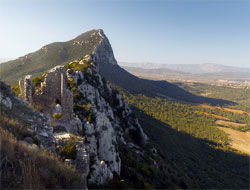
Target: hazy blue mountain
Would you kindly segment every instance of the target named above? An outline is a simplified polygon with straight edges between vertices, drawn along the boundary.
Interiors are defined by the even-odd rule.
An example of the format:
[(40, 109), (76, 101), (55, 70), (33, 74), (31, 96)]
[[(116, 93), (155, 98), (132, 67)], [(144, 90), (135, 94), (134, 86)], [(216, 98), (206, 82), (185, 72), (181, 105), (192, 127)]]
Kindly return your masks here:
[(195, 74), (215, 73), (243, 73), (250, 72), (250, 69), (248, 68), (242, 68), (238, 67), (228, 66), (217, 64), (212, 63), (196, 64), (167, 64), (147, 63), (133, 63), (123, 62), (119, 62), (119, 63), (123, 68), (123, 66), (130, 67), (134, 67), (146, 69), (169, 69), (173, 71)]
[(122, 65), (120, 66), (129, 72), (133, 73), (137, 73), (163, 76), (166, 79), (175, 79), (173, 78), (180, 79), (190, 79), (194, 78), (199, 79), (197, 78), (212, 79), (217, 79), (240, 80), (250, 80), (250, 69), (246, 68), (242, 68), (227, 66), (216, 64), (209, 64), (211, 63), (203, 64), (191, 64), (173, 65), (169, 64), (139, 63), (127, 63), (123, 62), (119, 64)]

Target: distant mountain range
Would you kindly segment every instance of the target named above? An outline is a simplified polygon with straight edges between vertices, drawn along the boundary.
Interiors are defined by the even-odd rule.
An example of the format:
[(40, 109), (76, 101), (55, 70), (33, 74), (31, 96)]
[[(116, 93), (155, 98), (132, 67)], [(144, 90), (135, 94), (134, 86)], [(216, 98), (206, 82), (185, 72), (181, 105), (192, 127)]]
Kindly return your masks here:
[(134, 63), (120, 62), (121, 67), (134, 74), (140, 75), (144, 74), (145, 76), (150, 74), (152, 76), (158, 75), (158, 77), (163, 78), (172, 79), (177, 78), (182, 79), (187, 78), (185, 79), (198, 78), (217, 79), (240, 80), (250, 80), (250, 68), (242, 68), (222, 65), (210, 63), (198, 64), (166, 64), (144, 63)]
[(242, 72), (242, 73), (246, 72), (250, 72), (250, 68), (242, 68), (238, 67), (228, 66), (217, 64), (212, 63), (196, 64), (167, 64), (147, 63), (133, 63), (123, 62), (119, 62), (119, 65), (123, 67), (123, 66), (130, 67), (134, 67), (148, 69), (168, 69), (172, 71), (176, 71), (181, 72), (193, 74), (217, 73), (228, 72)]

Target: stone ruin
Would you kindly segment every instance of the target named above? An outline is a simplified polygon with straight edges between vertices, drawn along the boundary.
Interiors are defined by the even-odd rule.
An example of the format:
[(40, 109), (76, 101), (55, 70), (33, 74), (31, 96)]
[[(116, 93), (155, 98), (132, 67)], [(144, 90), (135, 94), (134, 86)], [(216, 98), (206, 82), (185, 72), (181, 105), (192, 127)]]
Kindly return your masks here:
[(70, 121), (73, 117), (73, 95), (67, 87), (67, 82), (66, 69), (62, 66), (57, 66), (46, 73), (44, 82), (41, 83), (41, 87), (40, 92), (36, 93), (36, 89), (32, 82), (32, 76), (28, 75), (19, 81), (19, 87), (21, 92), (20, 97), (25, 100), (29, 103), (35, 108), (47, 114), (53, 115), (55, 113), (61, 113), (61, 121)]

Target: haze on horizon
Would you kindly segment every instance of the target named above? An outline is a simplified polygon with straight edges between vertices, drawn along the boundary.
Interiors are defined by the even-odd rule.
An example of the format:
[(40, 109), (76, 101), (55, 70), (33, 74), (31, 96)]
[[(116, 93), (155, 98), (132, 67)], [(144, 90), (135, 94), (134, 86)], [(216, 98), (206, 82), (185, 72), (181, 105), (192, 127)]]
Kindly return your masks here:
[(249, 67), (249, 0), (229, 1), (220, 0), (218, 1), (211, 0), (201, 1), (173, 1), (169, 0), (163, 1), (93, 1), (87, 0), (83, 1), (75, 0), (69, 1), (63, 0), (59, 1), (39, 0), (35, 1), (29, 0), (0, 0), (0, 24), (2, 29), (0, 31), (0, 59), (13, 59), (35, 51), (47, 44), (58, 41), (67, 41), (88, 30), (102, 28), (109, 39), (114, 51), (116, 59), (120, 62), (143, 62), (177, 64), (192, 64), (211, 63), (241, 67)]

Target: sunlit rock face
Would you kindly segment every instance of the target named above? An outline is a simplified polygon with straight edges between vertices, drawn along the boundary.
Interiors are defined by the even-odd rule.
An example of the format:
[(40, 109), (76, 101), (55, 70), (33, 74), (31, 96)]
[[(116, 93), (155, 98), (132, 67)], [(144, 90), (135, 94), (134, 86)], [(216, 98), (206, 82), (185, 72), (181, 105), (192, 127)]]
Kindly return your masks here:
[[(48, 137), (52, 135), (57, 154), (68, 146), (74, 146), (74, 154), (64, 156), (63, 159), (78, 171), (81, 175), (81, 179), (82, 183), (92, 183), (101, 185), (112, 179), (115, 174), (119, 176), (121, 172), (121, 160), (119, 154), (119, 144), (126, 146), (131, 143), (125, 137), (136, 130), (138, 141), (143, 142), (147, 142), (147, 137), (143, 131), (137, 119), (132, 116), (132, 112), (128, 104), (122, 98), (118, 91), (111, 88), (107, 81), (99, 74), (99, 64), (106, 64), (117, 65), (112, 49), (108, 40), (101, 29), (96, 34), (102, 39), (92, 54), (84, 56), (84, 58), (77, 60), (71, 62), (65, 66), (58, 66), (50, 70), (44, 75), (41, 84), (34, 86), (32, 82), (32, 76), (27, 76), (19, 82), (21, 93), (20, 97), (24, 99), (28, 104), (36, 109), (44, 112), (48, 118), (47, 123), (39, 133), (40, 136)], [(46, 132), (47, 126), (50, 133)]]
[(114, 56), (112, 48), (108, 39), (104, 33), (103, 30), (99, 30), (99, 35), (100, 35), (102, 40), (100, 41), (99, 45), (95, 48), (94, 53), (96, 60), (95, 61), (100, 63), (105, 64), (117, 65), (117, 62)]

